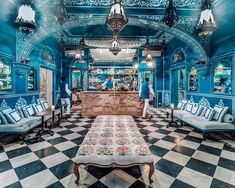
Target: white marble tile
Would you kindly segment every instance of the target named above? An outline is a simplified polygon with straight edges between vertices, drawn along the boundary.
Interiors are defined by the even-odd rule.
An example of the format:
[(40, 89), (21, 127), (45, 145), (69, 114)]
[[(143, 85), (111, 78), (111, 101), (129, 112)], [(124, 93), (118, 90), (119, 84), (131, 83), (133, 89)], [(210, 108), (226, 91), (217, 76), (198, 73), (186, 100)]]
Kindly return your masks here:
[(64, 162), (69, 160), (69, 158), (64, 154), (60, 152), (59, 151), (58, 153), (48, 156), (40, 160), (49, 168), (50, 168)]
[(217, 166), (214, 176), (214, 178), (216, 178), (224, 182), (231, 184), (231, 185), (235, 185), (235, 171), (233, 171), (223, 168), (219, 166)]
[(2, 162), (8, 160), (8, 158), (5, 152), (1, 152), (3, 153), (0, 153), (0, 162)]
[(220, 149), (223, 149), (224, 145), (224, 143), (222, 142), (215, 141), (209, 140), (205, 140), (207, 141), (203, 141), (202, 144), (212, 147)]
[(72, 130), (70, 131), (77, 132), (82, 131), (86, 129), (82, 127), (76, 127), (69, 130)]
[(158, 140), (160, 141), (157, 141), (154, 145), (162, 147), (162, 148), (170, 150), (176, 146), (176, 144), (174, 143), (162, 140)]
[(50, 147), (51, 146), (52, 146), (49, 142), (46, 141), (40, 142), (30, 145), (27, 146), (33, 151), (35, 151)]
[(18, 181), (19, 181), (19, 180), (14, 170), (12, 169), (13, 170), (9, 170), (2, 173), (0, 173), (0, 187), (5, 187), (14, 183)]
[(148, 134), (148, 136), (156, 138), (161, 139), (167, 135), (165, 135), (160, 133), (154, 132), (150, 132), (152, 133)]
[(60, 135), (59, 134), (54, 132), (54, 134), (55, 135), (51, 136), (48, 134), (41, 136), (44, 138), (42, 139), (49, 140), (60, 137), (62, 136)]
[(156, 129), (157, 128), (150, 126), (148, 126), (143, 129), (145, 129), (151, 131), (155, 131)]
[(75, 139), (80, 137), (81, 135), (77, 133), (70, 133), (72, 134), (68, 134), (64, 136), (62, 136), (68, 140), (70, 140)]
[(25, 143), (21, 144), (20, 142), (15, 142), (5, 145), (3, 145), (3, 146), (5, 152), (17, 149), (27, 146)]
[[(149, 126), (153, 124), (152, 122), (148, 122), (148, 120), (144, 121), (146, 122), (142, 122), (139, 124)], [(147, 128), (147, 127), (146, 126), (146, 128)]]
[(202, 133), (198, 133), (198, 132), (193, 131), (188, 134), (189, 135), (194, 137), (201, 138), (202, 140), (203, 136)]
[(39, 159), (33, 152), (29, 153), (26, 154), (22, 155), (21, 155), (17, 157), (10, 159), (11, 165), (12, 163), (13, 168), (16, 168), (23, 165), (30, 163)]
[(235, 153), (233, 152), (228, 151), (226, 150), (222, 150), (222, 151), (220, 156), (227, 159), (235, 161)]
[(175, 132), (171, 132), (171, 133), (167, 135), (174, 137), (181, 139), (182, 139), (187, 135)]
[(187, 156), (173, 151), (169, 151), (163, 158), (173, 162), (179, 164), (183, 166), (185, 166), (190, 159), (191, 158)]
[(49, 169), (42, 171), (26, 178), (20, 181), (23, 187), (26, 188), (44, 188), (58, 181), (58, 180), (54, 175)]
[(76, 144), (70, 141), (65, 141), (67, 142), (63, 142), (59, 144), (54, 145), (54, 147), (58, 149), (59, 151), (63, 151), (74, 147), (77, 146)]
[[(154, 174), (157, 180), (158, 183), (159, 181), (160, 187), (161, 188), (169, 188), (172, 184), (174, 181), (176, 179), (160, 171), (156, 170), (155, 170), (155, 173)], [(158, 188), (155, 186), (154, 186), (154, 187)]]
[(186, 140), (180, 140), (182, 141), (178, 142), (179, 145), (194, 149), (197, 149), (200, 145), (200, 143), (193, 142)]
[(75, 125), (81, 126), (88, 125), (90, 123), (84, 122), (79, 122), (74, 124), (77, 124)]
[(193, 170), (186, 167), (185, 167), (177, 177), (177, 179), (178, 179), (186, 183), (195, 187), (202, 188), (209, 188), (212, 182), (212, 180), (213, 178), (204, 174), (201, 173)]
[(199, 160), (215, 165), (217, 165), (219, 160), (219, 156), (213, 155), (212, 154), (197, 150), (198, 151), (195, 151), (192, 157)]
[(53, 131), (54, 133), (66, 130), (68, 129), (62, 126), (62, 129), (61, 127), (53, 128)]
[(235, 141), (231, 140), (222, 140), (226, 143), (227, 143), (233, 147), (235, 147)]

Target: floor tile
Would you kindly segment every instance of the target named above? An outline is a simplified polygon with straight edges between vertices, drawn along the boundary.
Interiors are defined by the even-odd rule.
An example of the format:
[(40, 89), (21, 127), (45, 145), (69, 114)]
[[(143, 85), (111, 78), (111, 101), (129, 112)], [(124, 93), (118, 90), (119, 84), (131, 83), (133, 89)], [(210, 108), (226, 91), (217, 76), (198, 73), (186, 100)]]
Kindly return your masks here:
[(185, 140), (185, 138), (179, 142), (178, 145), (184, 146), (192, 149), (196, 149), (201, 145), (199, 143), (191, 141)]
[(175, 178), (165, 173), (158, 170), (155, 170), (155, 172), (158, 182), (159, 180), (160, 188), (169, 188), (172, 184), (174, 182)]
[(194, 188), (194, 186), (188, 184), (177, 179), (176, 179), (170, 187), (171, 188)]
[(190, 159), (191, 158), (187, 156), (173, 151), (169, 151), (163, 158), (169, 161), (179, 164), (183, 166), (185, 166)]
[(50, 147), (46, 148), (33, 152), (40, 158), (40, 159), (51, 155), (56, 153), (60, 151), (58, 150), (53, 146)]
[(152, 153), (152, 154), (156, 155), (160, 157), (163, 157), (169, 150), (163, 148), (153, 145), (149, 147), (151, 148), (150, 149)]
[(223, 158), (222, 156), (219, 161), (218, 165), (224, 168), (231, 169), (229, 170), (235, 171), (235, 161)]
[(60, 151), (62, 151), (73, 148), (73, 147), (77, 146), (74, 142), (70, 141), (68, 141), (58, 144), (54, 145), (54, 147)]
[(35, 161), (24, 165), (19, 167), (15, 168), (16, 173), (20, 180), (21, 180), (27, 177), (44, 170), (46, 169), (46, 166), (39, 160), (37, 161)]
[(100, 179), (106, 175), (113, 171), (113, 168), (102, 168), (93, 166), (89, 166), (87, 171), (98, 179)]
[(192, 156), (194, 154), (195, 150), (190, 148), (179, 145), (177, 145), (171, 150), (188, 156)]
[(69, 134), (62, 136), (68, 140), (76, 139), (77, 138), (81, 137), (81, 135), (77, 133), (73, 133)]
[(32, 151), (36, 151), (42, 149), (47, 148), (51, 146), (51, 144), (46, 141), (42, 142), (39, 142), (28, 146)]
[(39, 159), (34, 153), (26, 153), (28, 154), (21, 155), (17, 157), (10, 159), (11, 165), (12, 163), (13, 168), (18, 168), (16, 167), (22, 166), (29, 163), (36, 161)]
[(72, 139), (71, 141), (78, 145), (80, 145), (83, 141), (85, 137), (78, 137), (80, 138)]
[(79, 148), (79, 146), (75, 146), (75, 147), (65, 150), (63, 152), (67, 157), (71, 158), (71, 159), (75, 157)]
[(19, 181), (12, 184), (5, 187), (6, 188), (22, 188), (22, 186), (20, 182)]
[(161, 139), (169, 142), (176, 143), (176, 144), (182, 140), (182, 139), (178, 137), (179, 138), (170, 136), (166, 136), (163, 138)]
[(232, 185), (225, 182), (219, 180), (215, 178), (214, 178), (211, 185), (211, 188), (234, 188), (235, 186), (235, 184)]
[(174, 143), (162, 140), (160, 140), (153, 145), (155, 145), (165, 149), (170, 150), (176, 146), (176, 144)]
[(0, 185), (3, 187), (5, 187), (19, 181), (19, 180), (14, 170), (12, 170), (14, 169), (10, 170), (0, 173)]
[(49, 185), (50, 186), (45, 187), (48, 188), (65, 188), (61, 182), (58, 181), (54, 183)]
[(166, 135), (160, 133), (154, 132), (152, 132), (147, 135), (154, 138), (160, 139), (164, 138)]
[(189, 141), (199, 143), (203, 142), (203, 139), (201, 138), (196, 137), (189, 135), (187, 135), (184, 139)]
[(198, 150), (196, 151), (195, 152), (192, 157), (199, 160), (215, 165), (217, 165), (219, 160), (219, 156), (213, 155), (209, 153), (203, 152)]
[(235, 152), (228, 151), (226, 150), (222, 150), (221, 155), (220, 156), (227, 159), (235, 161)]
[(12, 150), (11, 150), (7, 152), (6, 153), (9, 159), (22, 155), (32, 152), (30, 148), (25, 146), (25, 147), (20, 148)]
[(149, 143), (153, 144), (159, 140), (159, 139), (148, 136), (145, 136), (143, 137), (146, 142)]
[(44, 188), (58, 181), (58, 180), (49, 169), (48, 169), (41, 171), (20, 181), (23, 187), (26, 188), (32, 188), (36, 186), (38, 188)]
[(1, 152), (0, 155), (0, 162), (2, 162), (8, 160), (7, 154), (5, 152)]
[(57, 165), (69, 160), (69, 158), (64, 154), (60, 152), (56, 153), (47, 157), (46, 157), (40, 160), (45, 164), (45, 166), (48, 168), (50, 168)]
[(65, 130), (57, 132), (57, 134), (62, 135), (62, 136), (67, 135), (73, 133), (73, 131), (69, 130)]
[(155, 165), (156, 169), (162, 172), (175, 178), (177, 177), (180, 172), (183, 168), (184, 167), (180, 165), (165, 159), (162, 159), (158, 161)]
[(48, 140), (49, 143), (53, 145), (59, 144), (67, 141), (68, 140), (62, 137), (57, 137), (59, 138), (56, 138)]
[(0, 162), (0, 173), (1, 173), (8, 170), (12, 169), (12, 166), (9, 160), (5, 160), (7, 161)]
[(69, 161), (64, 162), (55, 166), (49, 169), (51, 170), (51, 171), (59, 180), (71, 174), (72, 172), (73, 174), (73, 163), (70, 159)]
[(194, 170), (188, 168), (184, 168), (181, 172), (176, 178), (183, 182), (193, 186), (195, 187), (202, 188), (209, 188), (211, 184), (213, 178), (211, 177)]
[(221, 149), (218, 149), (213, 147), (207, 146), (202, 144), (202, 146), (201, 144), (198, 148), (198, 150), (202, 151), (215, 155), (220, 156), (221, 153)]
[(215, 172), (216, 168), (216, 166), (205, 162), (203, 161), (198, 160), (193, 158), (192, 157), (186, 165), (186, 167), (190, 168), (191, 169), (195, 170), (201, 173), (203, 173), (209, 176), (213, 176)]
[(99, 181), (96, 182), (88, 187), (89, 188), (110, 188), (108, 187)]
[(214, 179), (215, 178), (221, 181), (228, 183), (232, 185), (235, 185), (235, 171), (232, 171), (228, 169), (218, 166), (217, 167), (214, 175)]

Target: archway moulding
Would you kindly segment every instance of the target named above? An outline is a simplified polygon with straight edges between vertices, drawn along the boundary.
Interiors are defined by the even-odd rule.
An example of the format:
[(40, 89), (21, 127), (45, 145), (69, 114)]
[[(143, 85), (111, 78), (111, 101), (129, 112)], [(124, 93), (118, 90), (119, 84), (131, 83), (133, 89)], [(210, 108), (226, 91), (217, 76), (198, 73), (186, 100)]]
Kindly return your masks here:
[[(61, 31), (62, 28), (65, 29), (70, 29), (72, 28), (85, 26), (92, 25), (101, 25), (105, 24), (105, 21), (106, 17), (101, 17), (96, 16), (98, 17), (91, 17), (78, 20), (68, 21), (70, 22), (65, 23), (61, 29), (61, 26), (56, 24), (49, 28), (46, 28), (42, 29), (36, 33), (32, 34), (28, 39), (21, 47), (21, 49), (17, 55), (17, 61), (18, 63), (21, 59), (29, 57), (30, 54), (34, 47), (39, 43), (50, 36), (52, 36), (56, 33)], [(208, 57), (202, 45), (194, 38), (188, 34), (183, 31), (179, 29), (174, 28), (170, 28), (163, 24), (158, 22), (144, 20), (142, 19), (133, 18), (129, 18), (129, 22), (128, 25), (136, 26), (141, 27), (147, 27), (156, 30), (160, 30), (172, 35), (186, 43), (187, 45), (191, 47), (197, 56), (198, 60), (208, 62)]]

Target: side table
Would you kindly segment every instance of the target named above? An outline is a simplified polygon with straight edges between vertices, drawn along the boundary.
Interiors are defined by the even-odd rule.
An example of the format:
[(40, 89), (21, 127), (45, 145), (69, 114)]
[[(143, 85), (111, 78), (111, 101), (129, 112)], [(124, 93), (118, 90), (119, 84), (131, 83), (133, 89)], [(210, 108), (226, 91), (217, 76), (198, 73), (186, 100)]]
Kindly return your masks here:
[(176, 110), (176, 108), (174, 107), (169, 108), (171, 109), (171, 113), (170, 116), (171, 114), (171, 119), (168, 124), (167, 126), (166, 124), (167, 129), (168, 127), (173, 125), (178, 126), (178, 124), (175, 120), (174, 122), (174, 110)]

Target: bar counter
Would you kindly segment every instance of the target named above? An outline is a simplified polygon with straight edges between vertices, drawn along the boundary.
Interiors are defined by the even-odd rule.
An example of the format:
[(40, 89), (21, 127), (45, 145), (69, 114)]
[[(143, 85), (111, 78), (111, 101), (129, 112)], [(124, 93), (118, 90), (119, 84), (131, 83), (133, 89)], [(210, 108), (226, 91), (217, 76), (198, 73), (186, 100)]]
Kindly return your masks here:
[(139, 93), (136, 91), (130, 91), (132, 92), (124, 91), (85, 91), (87, 92), (82, 92), (82, 116), (88, 116), (109, 115), (122, 115), (141, 116), (142, 114), (143, 104), (141, 100), (139, 98)]

